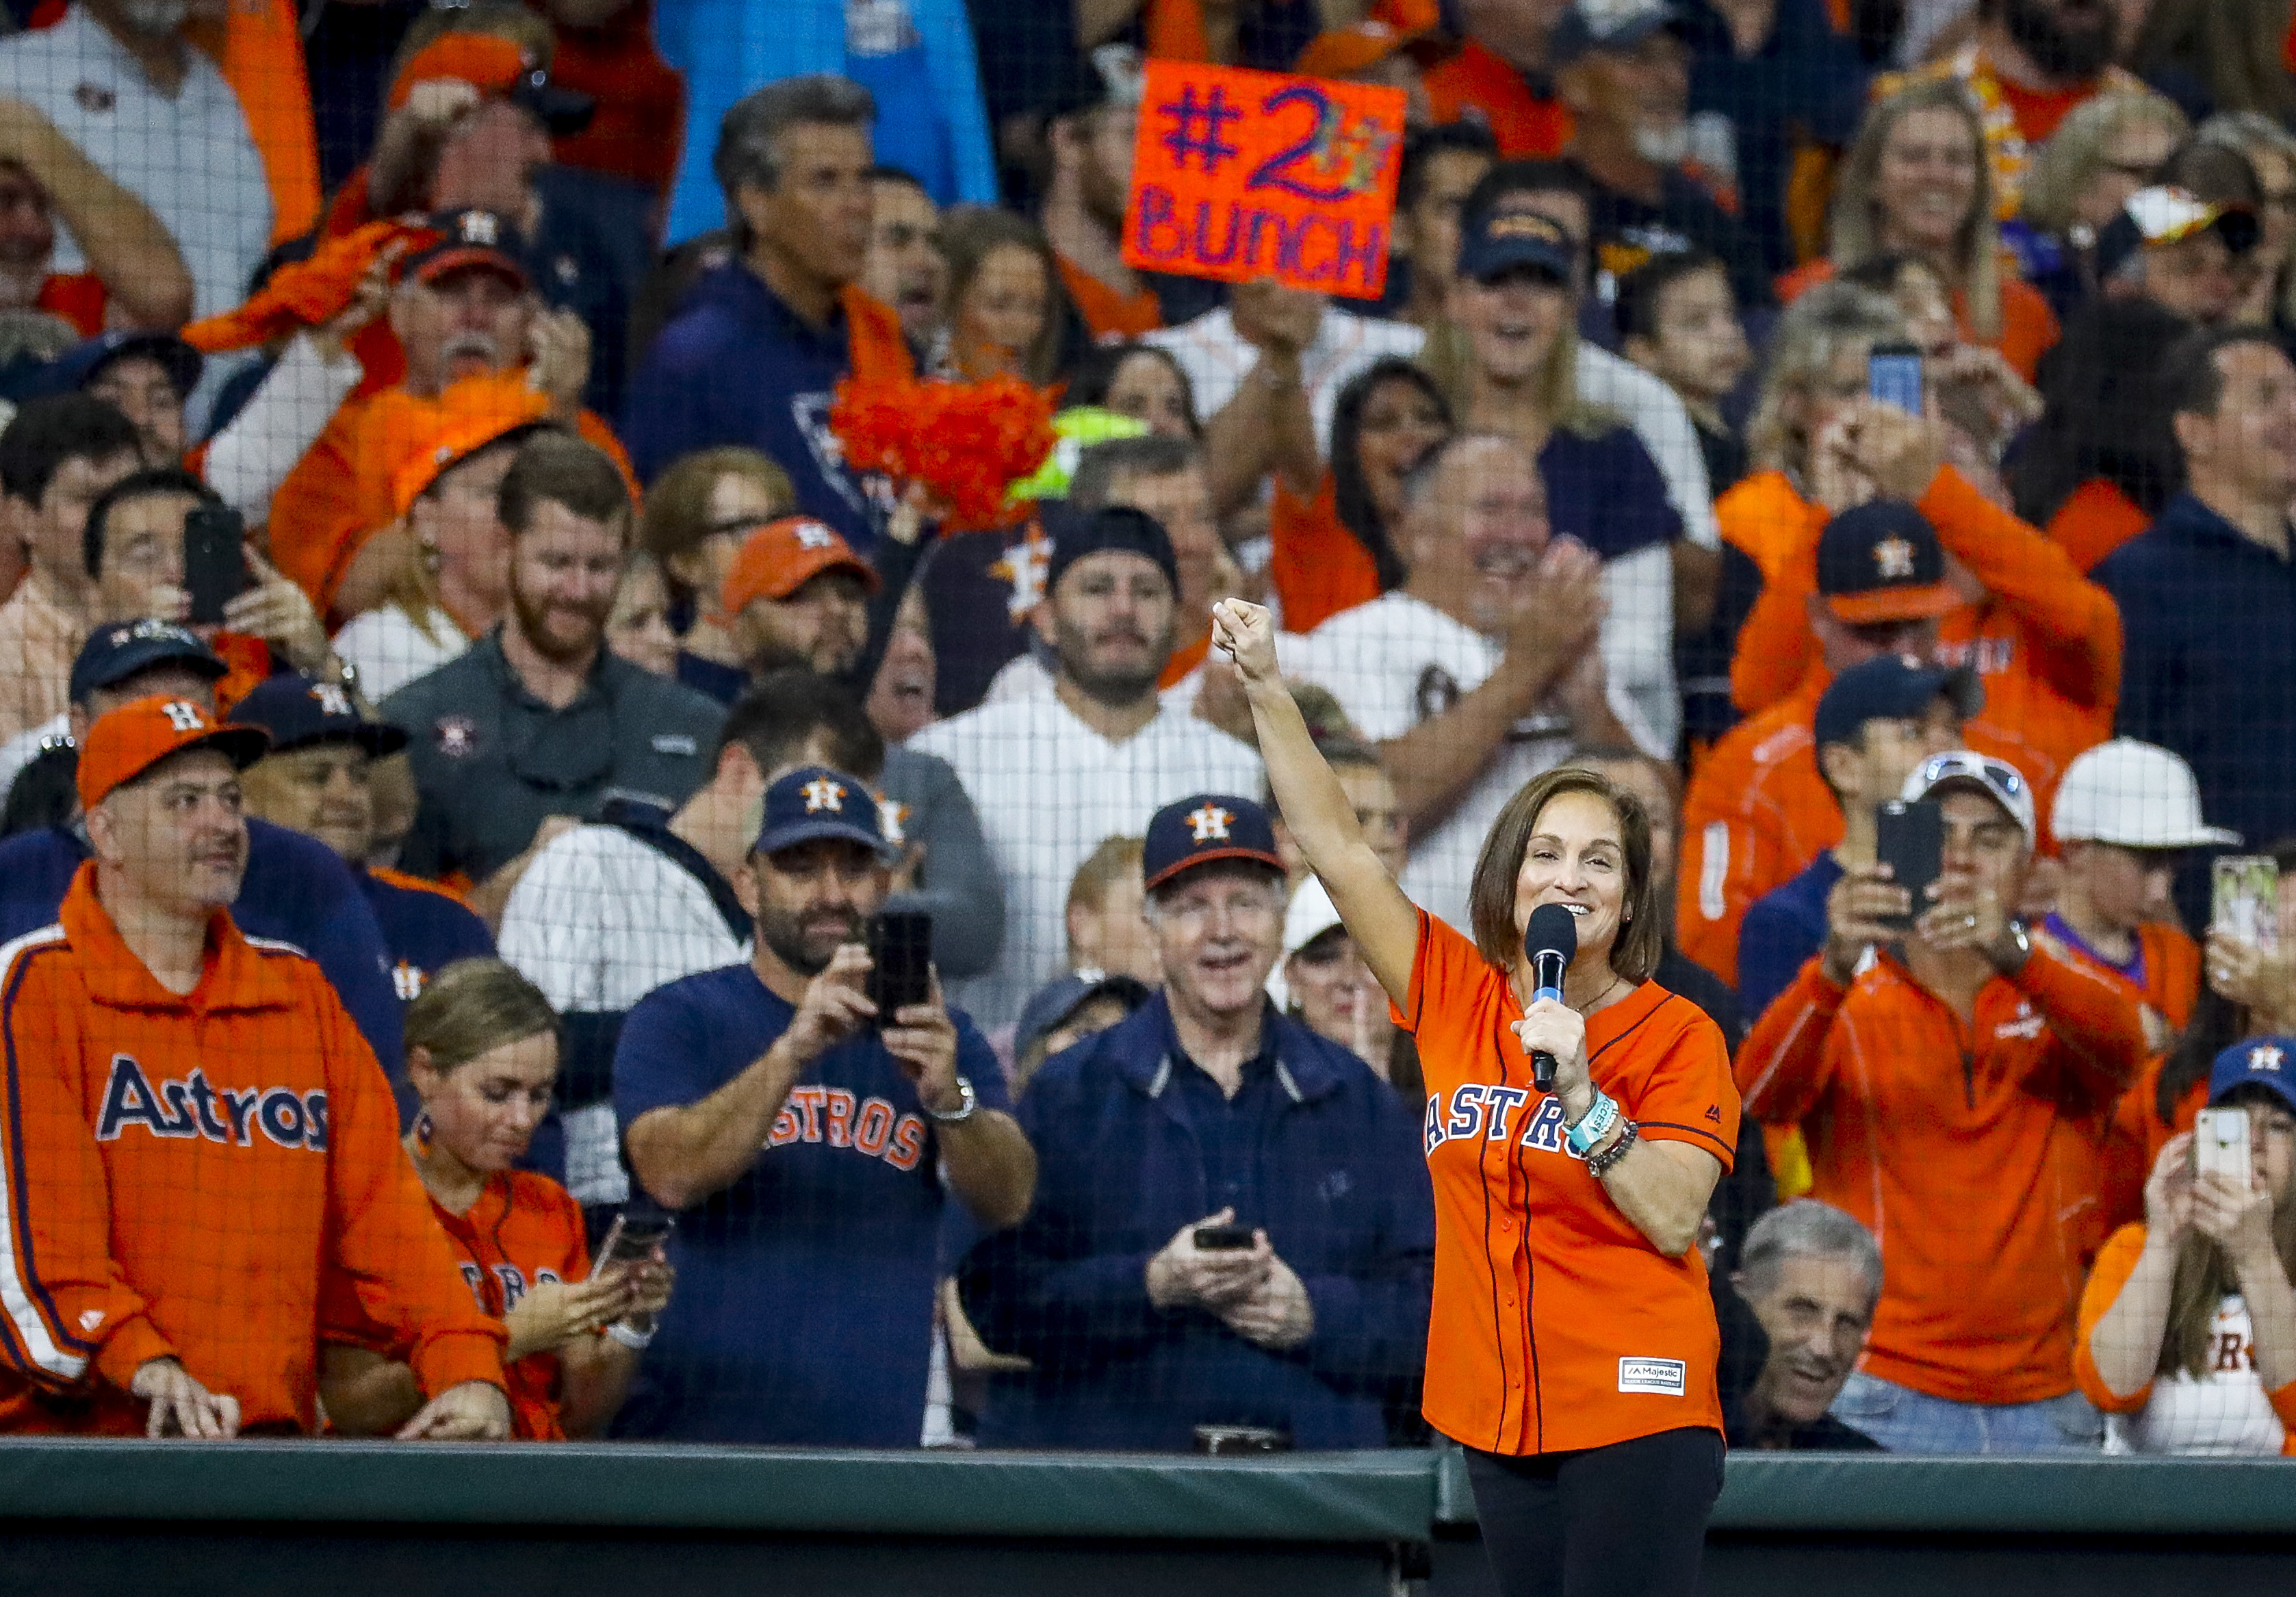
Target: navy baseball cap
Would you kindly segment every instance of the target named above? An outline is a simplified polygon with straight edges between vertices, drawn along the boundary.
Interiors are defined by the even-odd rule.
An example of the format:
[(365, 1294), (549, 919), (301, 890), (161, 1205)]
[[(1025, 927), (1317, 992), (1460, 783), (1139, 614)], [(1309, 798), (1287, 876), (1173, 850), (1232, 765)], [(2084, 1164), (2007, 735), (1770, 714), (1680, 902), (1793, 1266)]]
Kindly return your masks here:
[(2210, 1077), (2209, 1102), (2214, 1107), (2237, 1087), (2252, 1084), (2267, 1088), (2292, 1110), (2296, 1110), (2296, 1083), (2290, 1081), (2290, 1073), (2296, 1070), (2296, 1038), (2281, 1033), (2250, 1039), (2226, 1049), (2216, 1058)]
[(1177, 599), (1179, 589), (1176, 556), (1167, 530), (1152, 514), (1128, 506), (1107, 506), (1096, 510), (1079, 510), (1063, 504), (1046, 504), (1041, 521), (1053, 543), (1044, 590), (1048, 594), (1057, 588), (1063, 574), (1078, 560), (1099, 552), (1116, 551), (1134, 553), (1151, 561), (1163, 572)]
[(1814, 730), (1817, 745), (1857, 742), (1863, 725), (1871, 720), (1906, 720), (1920, 717), (1940, 696), (1948, 696), (1958, 716), (1965, 721), (1981, 707), (1984, 691), (1975, 673), (1965, 668), (1927, 667), (1893, 655), (1882, 655), (1843, 672), (1828, 686), (1816, 707)]
[(1877, 499), (1841, 513), (1829, 522), (1821, 535), (1817, 554), (1817, 587), (1836, 618), (1853, 625), (1907, 621), (1941, 616), (1959, 606), (1961, 599), (1945, 580), (1945, 556), (1933, 527), (1913, 505), (1901, 500)]
[(771, 853), (818, 839), (833, 838), (857, 843), (883, 856), (890, 852), (878, 797), (868, 785), (844, 772), (817, 765), (800, 768), (783, 775), (768, 787), (764, 803), (762, 824), (751, 852)]
[(406, 745), (408, 735), (398, 727), (368, 720), (345, 688), (291, 672), (268, 677), (236, 704), (228, 719), (232, 723), (261, 727), (271, 735), (270, 752), (275, 753), (327, 741), (348, 741), (376, 758), (396, 753)]
[(1082, 1006), (1101, 996), (1117, 996), (1124, 1004), (1128, 1014), (1147, 1000), (1152, 992), (1145, 984), (1129, 975), (1107, 974), (1093, 967), (1062, 975), (1037, 990), (1026, 1003), (1016, 1025), (1013, 1040), (1014, 1057), (1025, 1054), (1031, 1045), (1068, 1021)]
[(1563, 284), (1571, 283), (1578, 261), (1575, 243), (1563, 227), (1544, 214), (1520, 210), (1487, 211), (1465, 225), (1457, 263), (1457, 274), (1484, 284), (1518, 268), (1531, 268)]
[(429, 283), (455, 271), (470, 268), (485, 268), (512, 280), (521, 289), (531, 288), (531, 279), (521, 259), (525, 248), (522, 235), (508, 218), (492, 210), (472, 208), (434, 214), (424, 225), (442, 235), (439, 242), (410, 256), (401, 264), (400, 279)]
[(152, 618), (95, 628), (83, 645), (72, 666), (68, 683), (70, 702), (84, 704), (92, 692), (117, 686), (146, 669), (164, 663), (180, 663), (214, 681), (228, 674), (227, 665), (191, 631), (180, 626)]
[(1685, 25), (1682, 14), (1669, 0), (1573, 0), (1547, 33), (1547, 65), (1557, 69), (1595, 51), (1628, 51), (1657, 32), (1671, 29), (1679, 32)]
[(1182, 799), (1158, 811), (1149, 823), (1144, 841), (1143, 867), (1145, 889), (1151, 893), (1188, 868), (1218, 860), (1241, 860), (1264, 864), (1280, 875), (1284, 868), (1276, 848), (1272, 823), (1265, 809), (1250, 799), (1227, 794), (1200, 794)]
[(198, 383), (204, 366), (204, 357), (193, 346), (171, 332), (115, 330), (81, 342), (61, 353), (45, 373), (45, 391), (55, 394), (82, 391), (109, 365), (123, 358), (140, 355), (156, 361), (166, 371), (179, 397), (188, 396)]

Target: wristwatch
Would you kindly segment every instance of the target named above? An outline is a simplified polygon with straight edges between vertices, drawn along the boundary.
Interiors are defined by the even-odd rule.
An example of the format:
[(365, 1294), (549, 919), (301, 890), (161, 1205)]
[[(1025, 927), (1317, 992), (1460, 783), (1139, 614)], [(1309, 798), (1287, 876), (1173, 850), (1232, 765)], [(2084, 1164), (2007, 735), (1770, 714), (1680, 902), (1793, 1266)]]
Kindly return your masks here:
[(927, 1118), (938, 1124), (947, 1125), (961, 1124), (972, 1118), (979, 1106), (976, 1092), (968, 1078), (959, 1075), (955, 1079), (961, 1093), (961, 1107), (954, 1111), (942, 1113), (920, 1103)]

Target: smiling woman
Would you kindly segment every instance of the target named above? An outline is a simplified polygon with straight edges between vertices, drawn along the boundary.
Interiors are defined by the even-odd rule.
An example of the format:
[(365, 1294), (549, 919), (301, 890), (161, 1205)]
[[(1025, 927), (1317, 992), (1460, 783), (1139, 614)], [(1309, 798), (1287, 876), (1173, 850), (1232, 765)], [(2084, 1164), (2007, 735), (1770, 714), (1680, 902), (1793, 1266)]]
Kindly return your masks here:
[[(1275, 668), (1272, 618), (1257, 605), (1225, 600), (1214, 609), (1215, 646), (1229, 652), (1245, 685), (1272, 790), (1308, 862), (1329, 891), (1347, 932), (1417, 1040), (1428, 1094), (1423, 1136), (1437, 1199), (1436, 1286), (1428, 1346), (1425, 1416), (1466, 1448), (1486, 1544), (1504, 1592), (1560, 1589), (1566, 1563), (1599, 1560), (1614, 1591), (1675, 1592), (1694, 1585), (1706, 1518), (1720, 1485), (1721, 1413), (1716, 1379), (1718, 1331), (1693, 1237), (1715, 1184), (1734, 1157), (1739, 1108), (1723, 1037), (1701, 1010), (1648, 980), (1661, 950), (1662, 918), (1652, 868), (1650, 819), (1632, 793), (1585, 769), (1549, 770), (1510, 798), (1484, 840), (1470, 893), (1473, 940), (1412, 904), (1381, 863)], [(1578, 946), (1557, 999), (1537, 989), (1522, 943), (1533, 910), (1559, 904), (1577, 919)], [(1551, 1092), (1534, 1087), (1532, 1055), (1556, 1061)]]

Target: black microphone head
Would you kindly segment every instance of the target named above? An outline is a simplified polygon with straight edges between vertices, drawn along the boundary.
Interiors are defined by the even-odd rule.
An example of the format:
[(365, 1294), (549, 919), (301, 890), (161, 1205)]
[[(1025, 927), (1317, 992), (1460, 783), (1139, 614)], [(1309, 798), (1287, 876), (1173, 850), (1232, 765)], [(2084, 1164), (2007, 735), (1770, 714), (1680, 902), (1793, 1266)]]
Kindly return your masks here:
[(1560, 954), (1566, 965), (1575, 957), (1577, 943), (1576, 917), (1560, 903), (1547, 903), (1534, 910), (1527, 923), (1524, 945), (1527, 956), (1534, 958), (1543, 951)]

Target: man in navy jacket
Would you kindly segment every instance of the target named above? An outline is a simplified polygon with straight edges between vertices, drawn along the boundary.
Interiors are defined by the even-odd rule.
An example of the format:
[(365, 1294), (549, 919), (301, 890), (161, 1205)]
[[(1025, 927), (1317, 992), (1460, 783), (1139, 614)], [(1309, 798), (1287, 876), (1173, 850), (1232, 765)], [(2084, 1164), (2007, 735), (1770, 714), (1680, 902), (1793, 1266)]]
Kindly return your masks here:
[[(2288, 509), (2296, 490), (2296, 368), (2265, 328), (2236, 328), (2194, 334), (2170, 354), (2166, 379), (2187, 484), (2145, 531), (2102, 563), (2094, 574), (2120, 605), (2125, 638), (2119, 732), (2177, 752), (2194, 770), (2206, 814), (2260, 848), (2296, 831), (2296, 569)], [(2190, 925), (2206, 925), (2210, 912), (2207, 864), (2196, 856), (2179, 875), (2177, 898)]]
[(1028, 1371), (997, 1377), (979, 1435), (988, 1445), (1188, 1450), (1204, 1427), (1244, 1427), (1280, 1435), (1302, 1450), (1382, 1446), (1385, 1407), (1407, 1401), (1422, 1367), (1431, 1276), (1433, 1213), (1414, 1112), (1353, 1054), (1275, 1012), (1263, 986), (1281, 948), (1284, 883), (1268, 817), (1256, 803), (1231, 795), (1197, 795), (1159, 811), (1148, 830), (1143, 866), (1167, 988), (1128, 1019), (1046, 1063), (1023, 1098), (1019, 1115), (1041, 1161), (1035, 1204), (1025, 1224), (974, 1247), (959, 1277), (967, 1313), (992, 1350), (1029, 1359)]

